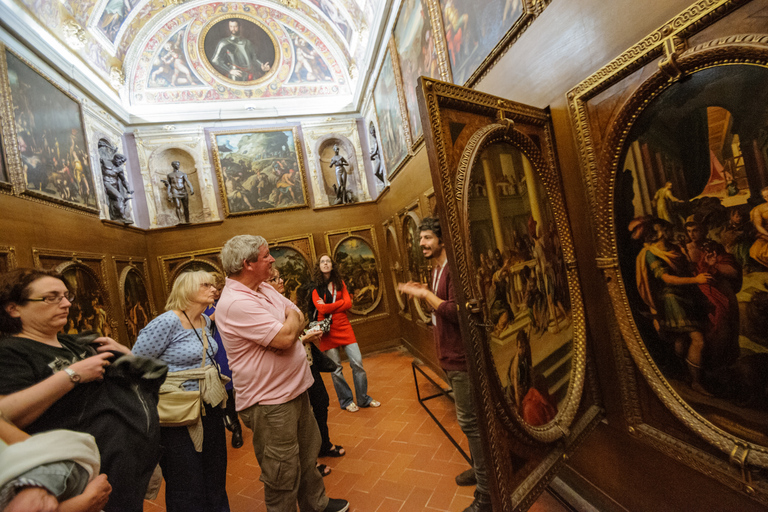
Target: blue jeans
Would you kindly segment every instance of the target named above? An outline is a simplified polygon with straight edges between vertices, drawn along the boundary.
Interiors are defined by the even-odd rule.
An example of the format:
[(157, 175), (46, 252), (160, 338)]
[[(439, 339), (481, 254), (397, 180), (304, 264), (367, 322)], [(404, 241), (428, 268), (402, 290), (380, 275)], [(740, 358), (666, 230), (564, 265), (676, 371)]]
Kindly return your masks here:
[[(367, 393), (367, 376), (362, 364), (362, 356), (357, 342), (352, 344), (343, 346), (352, 370), (355, 389), (355, 394), (357, 398), (357, 403), (359, 407), (368, 407), (372, 399)], [(343, 375), (340, 363), (339, 347), (324, 351), (328, 357), (339, 365), (336, 370), (332, 373), (332, 380), (342, 410), (354, 402), (352, 392)]]
[(467, 438), (477, 483), (476, 492), (490, 495), (487, 478), (485, 456), (480, 435), (472, 388), (468, 372), (464, 371), (454, 371), (446, 370), (446, 376), (453, 391), (457, 418), (460, 427)]

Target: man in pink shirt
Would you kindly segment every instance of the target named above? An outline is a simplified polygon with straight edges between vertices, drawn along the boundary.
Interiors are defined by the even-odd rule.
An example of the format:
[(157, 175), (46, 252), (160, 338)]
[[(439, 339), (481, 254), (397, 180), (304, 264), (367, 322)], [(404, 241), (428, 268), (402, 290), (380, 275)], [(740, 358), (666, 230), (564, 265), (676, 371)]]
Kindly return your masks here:
[(321, 443), (320, 435), (306, 392), (313, 380), (302, 342), (319, 338), (321, 330), (301, 336), (305, 318), (297, 307), (268, 284), (274, 259), (270, 254), (266, 240), (260, 236), (240, 235), (228, 240), (219, 255), (228, 277), (217, 306), (216, 323), (226, 349), (234, 384), (236, 407), (243, 421), (253, 432), (253, 447), (262, 472), (260, 479), (264, 483), (267, 512), (295, 512), (297, 501), (301, 512), (346, 512), (350, 507), (346, 500), (328, 498), (316, 462)]

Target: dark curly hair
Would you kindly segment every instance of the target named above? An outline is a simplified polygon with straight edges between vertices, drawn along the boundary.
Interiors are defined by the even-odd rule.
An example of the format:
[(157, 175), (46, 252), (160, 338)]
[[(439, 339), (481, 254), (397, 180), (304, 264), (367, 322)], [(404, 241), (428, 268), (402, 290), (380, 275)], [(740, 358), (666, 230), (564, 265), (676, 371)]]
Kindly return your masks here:
[(19, 268), (0, 276), (0, 333), (3, 335), (12, 335), (17, 334), (22, 331), (23, 327), (22, 322), (20, 318), (13, 318), (6, 310), (6, 306), (12, 303), (22, 305), (29, 299), (29, 287), (33, 282), (45, 277), (52, 277), (60, 280), (69, 288), (61, 274), (55, 271), (29, 268)]
[(435, 217), (425, 217), (421, 222), (419, 226), (419, 232), (427, 231), (431, 231), (438, 237), (438, 241), (442, 243), (442, 232), (440, 224), (439, 218)]
[[(338, 291), (343, 289), (343, 281), (338, 271), (337, 266), (329, 254), (321, 254), (318, 258), (312, 273), (312, 280), (318, 290), (323, 289), (329, 281), (333, 283)], [(325, 277), (320, 269), (320, 260), (325, 256), (329, 257), (333, 263), (328, 282)]]

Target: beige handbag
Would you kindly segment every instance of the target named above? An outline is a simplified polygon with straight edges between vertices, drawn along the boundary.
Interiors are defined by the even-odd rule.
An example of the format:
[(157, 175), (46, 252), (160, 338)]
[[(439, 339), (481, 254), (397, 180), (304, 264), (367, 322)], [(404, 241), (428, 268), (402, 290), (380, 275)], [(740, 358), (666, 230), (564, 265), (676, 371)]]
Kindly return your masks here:
[[(203, 405), (200, 390), (194, 391), (169, 391), (163, 392), (161, 387), (157, 409), (161, 426), (166, 427), (178, 427), (196, 424), (200, 419)], [(208, 339), (203, 328), (204, 335), (202, 340), (203, 344), (202, 361), (201, 368), (205, 366), (205, 357), (208, 346)]]

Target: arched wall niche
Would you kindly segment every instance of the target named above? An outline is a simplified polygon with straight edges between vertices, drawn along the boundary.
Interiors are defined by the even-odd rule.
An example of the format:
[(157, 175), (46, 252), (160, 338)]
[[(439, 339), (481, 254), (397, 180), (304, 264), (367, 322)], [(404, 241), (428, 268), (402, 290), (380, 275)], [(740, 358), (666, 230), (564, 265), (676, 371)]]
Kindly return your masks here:
[(362, 199), (362, 189), (357, 174), (360, 169), (357, 160), (355, 147), (349, 139), (339, 134), (328, 134), (318, 139), (315, 145), (316, 164), (321, 171), (319, 175), (321, 190), (326, 194), (329, 204), (334, 204), (336, 197), (333, 187), (336, 183), (335, 170), (330, 167), (330, 161), (334, 154), (334, 145), (339, 145), (339, 154), (345, 158), (350, 165), (346, 167), (347, 175), (347, 190), (352, 191), (356, 202)]
[(173, 226), (180, 223), (173, 205), (168, 199), (166, 187), (162, 180), (167, 180), (167, 175), (173, 170), (172, 163), (177, 160), (180, 164), (180, 170), (186, 174), (193, 191), (189, 196), (189, 222), (192, 224), (207, 221), (206, 211), (210, 209), (204, 203), (200, 185), (199, 172), (202, 167), (190, 147), (166, 145), (156, 149), (149, 157), (149, 166), (154, 202), (156, 206), (155, 223), (159, 227)]

